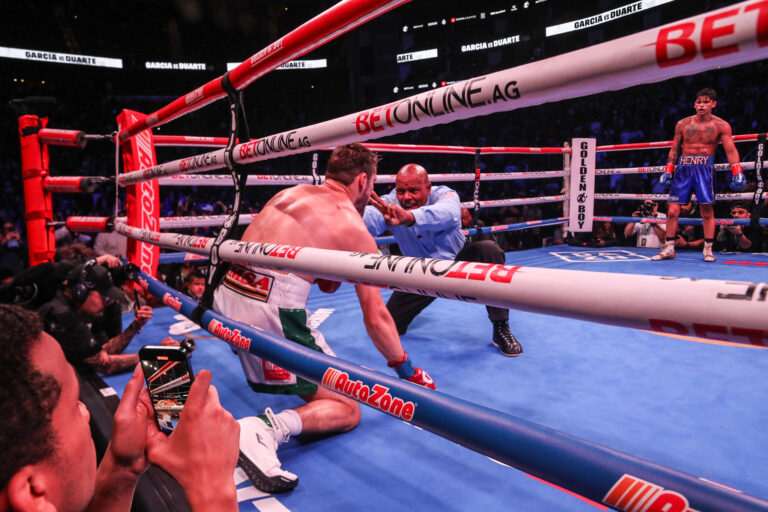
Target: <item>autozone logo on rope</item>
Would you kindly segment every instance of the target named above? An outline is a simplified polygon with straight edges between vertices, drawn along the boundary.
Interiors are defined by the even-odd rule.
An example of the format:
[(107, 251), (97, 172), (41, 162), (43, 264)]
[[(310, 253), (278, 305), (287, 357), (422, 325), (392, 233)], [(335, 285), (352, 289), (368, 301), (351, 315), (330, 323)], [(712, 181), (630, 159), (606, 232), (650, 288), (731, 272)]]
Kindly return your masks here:
[(324, 387), (338, 392), (384, 412), (407, 421), (412, 421), (416, 406), (412, 401), (405, 401), (389, 393), (390, 388), (376, 383), (371, 387), (358, 380), (352, 381), (347, 373), (329, 366), (323, 375), (321, 383)]
[(181, 301), (169, 293), (165, 293), (162, 298), (162, 302), (176, 311), (180, 311), (181, 307)]
[[(699, 52), (704, 59), (712, 58), (741, 51), (737, 43), (729, 44), (721, 40), (735, 33), (735, 23), (728, 21), (741, 14), (756, 11), (755, 35), (759, 48), (768, 45), (768, 0), (763, 0), (744, 7), (742, 12), (739, 7), (705, 16), (699, 28), (696, 22), (684, 22), (668, 26), (659, 30), (655, 44), (656, 61), (660, 68), (670, 67), (686, 63), (695, 59)], [(692, 38), (695, 32), (699, 32), (699, 40)]]
[(699, 512), (691, 508), (686, 497), (679, 493), (665, 489), (659, 486), (628, 474), (624, 474), (613, 486), (603, 498), (603, 503), (621, 511), (630, 512)]
[(302, 148), (311, 147), (312, 145), (307, 136), (301, 137), (296, 137), (296, 130), (285, 133), (274, 135), (264, 139), (256, 139), (239, 146), (239, 155), (242, 160), (252, 156), (263, 156), (273, 153), (277, 153), (288, 150), (295, 150)]
[(251, 339), (243, 335), (239, 329), (231, 330), (230, 328), (226, 327), (218, 320), (211, 320), (207, 328), (207, 330), (216, 336), (236, 346), (245, 350), (249, 350)]
[(184, 171), (196, 169), (205, 166), (211, 166), (219, 164), (218, 163), (217, 153), (207, 153), (185, 158), (179, 162), (179, 170)]
[(396, 123), (400, 125), (406, 125), (414, 121), (421, 121), (420, 116), (427, 117), (436, 117), (456, 111), (456, 108), (475, 108), (501, 101), (515, 100), (521, 97), (516, 81), (509, 81), (503, 86), (495, 84), (492, 91), (483, 83), (488, 77), (480, 77), (466, 81), (462, 84), (451, 85), (401, 100), (388, 105), (361, 112), (357, 116), (354, 123), (357, 133), (361, 135), (384, 130), (387, 126), (394, 127)]

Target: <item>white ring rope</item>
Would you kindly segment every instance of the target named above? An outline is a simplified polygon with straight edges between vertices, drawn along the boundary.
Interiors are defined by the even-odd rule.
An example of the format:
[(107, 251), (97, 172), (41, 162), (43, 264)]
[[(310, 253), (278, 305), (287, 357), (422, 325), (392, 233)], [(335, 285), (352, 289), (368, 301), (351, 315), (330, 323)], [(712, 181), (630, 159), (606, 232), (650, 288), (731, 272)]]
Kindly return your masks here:
[[(655, 194), (651, 193), (647, 194), (615, 193), (595, 193), (595, 199), (608, 200), (635, 200), (652, 199), (656, 200), (667, 201), (669, 197), (669, 194)], [(742, 192), (740, 193), (724, 193), (715, 195), (715, 201), (727, 201), (753, 199), (754, 192)], [(691, 200), (697, 200), (696, 195), (692, 193)]]
[[(221, 227), (230, 215), (197, 215), (195, 216), (183, 216), (161, 217), (159, 220), (159, 229), (207, 227)], [(522, 205), (527, 204), (540, 204), (556, 202), (561, 202), (565, 200), (564, 194), (557, 196), (549, 196), (522, 198), (480, 201), (480, 208), (487, 208)], [(239, 216), (238, 225), (242, 225), (249, 224), (258, 214), (254, 213), (252, 214), (242, 214)], [(473, 202), (460, 202), (461, 208), (474, 209), (476, 204)], [(79, 220), (96, 219), (104, 219), (100, 217), (78, 217)], [(122, 222), (126, 222), (126, 217), (118, 217), (115, 221)], [(73, 230), (77, 230), (77, 226), (72, 226)]]
[[(512, 206), (528, 204), (536, 204), (558, 202), (566, 201), (566, 195), (558, 195), (556, 196), (547, 196), (507, 199), (480, 201), (479, 204), (481, 208), (492, 207), (497, 207)], [(463, 202), (459, 204), (462, 208), (473, 209), (475, 208), (475, 202)]]
[[(313, 125), (276, 134), (237, 145), (234, 154), (236, 163), (243, 164), (391, 135), (456, 120), (510, 110), (654, 82), (720, 67), (726, 67), (768, 58), (768, 45), (763, 45), (758, 33), (758, 11), (744, 2), (587, 48), (431, 90), (388, 104)], [(679, 46), (667, 40), (671, 27), (684, 23), (698, 33), (709, 18), (719, 14), (729, 16), (728, 52), (704, 51), (694, 43), (695, 52), (681, 59)], [(221, 168), (224, 163), (224, 149), (211, 152), (120, 175), (119, 184), (123, 186), (161, 177), (185, 173), (194, 173)]]
[[(183, 174), (167, 177), (159, 178), (158, 183), (162, 186), (233, 186), (232, 179), (229, 175), (198, 174)], [(479, 181), (507, 181), (563, 177), (569, 173), (560, 169), (550, 171), (537, 171), (482, 173)], [(308, 175), (250, 175), (247, 180), (247, 186), (292, 185), (313, 182), (312, 177)], [(429, 173), (430, 182), (470, 182), (475, 180), (475, 173)], [(390, 184), (395, 183), (396, 175), (392, 174), (377, 175), (376, 184)], [(320, 176), (321, 182), (324, 181), (324, 176)]]
[[(653, 173), (661, 173), (665, 172), (665, 165), (659, 166), (638, 167), (620, 168), (611, 168), (595, 169), (596, 175), (634, 174)], [(742, 168), (745, 170), (755, 170), (755, 161), (750, 162), (741, 162)], [(715, 171), (730, 171), (730, 164), (715, 164)]]
[[(227, 240), (220, 245), (219, 253), (222, 260), (261, 266), (334, 280), (406, 291), (420, 294), (627, 327), (685, 334), (746, 344), (768, 345), (768, 324), (765, 313), (768, 284), (552, 269), (500, 265), (338, 251), (283, 245)], [(213, 242), (213, 238), (147, 231), (116, 222), (115, 230), (128, 237), (162, 247), (199, 254), (208, 255)]]

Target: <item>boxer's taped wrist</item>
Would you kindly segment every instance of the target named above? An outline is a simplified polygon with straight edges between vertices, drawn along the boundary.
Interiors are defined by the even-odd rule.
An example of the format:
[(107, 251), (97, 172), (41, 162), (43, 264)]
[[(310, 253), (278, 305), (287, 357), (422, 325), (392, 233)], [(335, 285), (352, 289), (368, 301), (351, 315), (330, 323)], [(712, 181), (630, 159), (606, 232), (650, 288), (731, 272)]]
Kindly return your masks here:
[(415, 374), (415, 370), (412, 363), (409, 358), (407, 352), (404, 352), (403, 360), (399, 361), (391, 361), (387, 363), (389, 367), (394, 368), (399, 378), (403, 379), (407, 379), (411, 378)]

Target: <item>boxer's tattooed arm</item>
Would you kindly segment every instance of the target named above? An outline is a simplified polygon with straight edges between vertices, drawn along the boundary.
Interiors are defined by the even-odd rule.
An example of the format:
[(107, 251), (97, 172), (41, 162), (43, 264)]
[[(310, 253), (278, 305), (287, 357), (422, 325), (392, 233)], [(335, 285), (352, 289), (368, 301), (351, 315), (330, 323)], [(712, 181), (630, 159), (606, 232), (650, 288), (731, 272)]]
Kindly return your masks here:
[(683, 139), (683, 127), (685, 120), (681, 120), (676, 125), (674, 138), (672, 147), (671, 147), (667, 161), (674, 164), (677, 160), (680, 154), (680, 151)]
[(137, 326), (132, 322), (125, 330), (116, 336), (110, 339), (107, 343), (103, 345), (103, 349), (109, 354), (119, 354), (126, 348), (137, 331)]

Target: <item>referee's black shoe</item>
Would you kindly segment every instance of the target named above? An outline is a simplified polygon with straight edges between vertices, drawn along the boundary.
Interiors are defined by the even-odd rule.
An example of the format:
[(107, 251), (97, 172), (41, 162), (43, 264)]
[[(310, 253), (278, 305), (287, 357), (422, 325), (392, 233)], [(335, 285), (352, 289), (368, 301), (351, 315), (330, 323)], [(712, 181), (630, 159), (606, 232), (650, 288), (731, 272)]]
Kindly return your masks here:
[(493, 343), (500, 351), (505, 356), (512, 357), (516, 357), (521, 355), (523, 351), (522, 346), (511, 332), (507, 320), (493, 321)]

